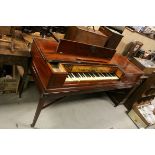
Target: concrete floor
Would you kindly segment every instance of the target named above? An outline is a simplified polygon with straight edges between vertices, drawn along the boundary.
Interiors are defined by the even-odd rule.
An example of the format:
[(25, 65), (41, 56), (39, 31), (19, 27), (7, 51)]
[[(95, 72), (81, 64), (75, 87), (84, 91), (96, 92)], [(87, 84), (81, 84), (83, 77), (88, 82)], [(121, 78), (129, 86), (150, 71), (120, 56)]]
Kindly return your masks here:
[[(126, 108), (122, 105), (115, 108), (111, 100), (107, 97), (105, 93), (97, 93), (99, 94), (84, 95), (76, 96), (66, 99), (62, 102), (53, 105), (43, 110), (42, 111), (38, 120), (36, 124), (35, 128), (64, 129), (108, 129), (112, 128), (117, 129), (121, 128), (125, 129), (129, 128), (137, 128), (127, 115), (126, 113)], [(39, 96), (38, 90), (34, 84), (32, 84), (24, 91), (21, 99), (18, 98), (18, 95), (14, 94), (6, 94), (0, 95), (0, 128), (27, 128), (31, 128), (30, 125), (32, 122), (38, 102)]]

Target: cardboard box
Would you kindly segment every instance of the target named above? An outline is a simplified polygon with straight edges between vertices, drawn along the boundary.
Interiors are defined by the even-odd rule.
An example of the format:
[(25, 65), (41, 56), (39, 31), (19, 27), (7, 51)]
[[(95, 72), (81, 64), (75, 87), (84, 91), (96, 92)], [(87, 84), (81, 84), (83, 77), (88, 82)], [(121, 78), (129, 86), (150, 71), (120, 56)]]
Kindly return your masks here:
[(9, 79), (5, 77), (0, 77), (0, 93), (17, 93), (18, 91), (19, 84), (20, 80), (20, 77), (17, 71), (15, 66), (13, 66), (13, 75), (12, 79)]
[(136, 112), (132, 109), (128, 114), (128, 115), (131, 119), (136, 125), (138, 128), (144, 128), (148, 127), (148, 124), (142, 120), (140, 116), (138, 116)]
[[(152, 123), (148, 122), (148, 121), (145, 116), (141, 113), (139, 107), (140, 109), (140, 105), (136, 105), (138, 106), (134, 106), (130, 112), (129, 111), (128, 115), (131, 119), (136, 125), (138, 128), (155, 128), (155, 123)], [(151, 105), (151, 102), (150, 104), (145, 105), (143, 106)]]

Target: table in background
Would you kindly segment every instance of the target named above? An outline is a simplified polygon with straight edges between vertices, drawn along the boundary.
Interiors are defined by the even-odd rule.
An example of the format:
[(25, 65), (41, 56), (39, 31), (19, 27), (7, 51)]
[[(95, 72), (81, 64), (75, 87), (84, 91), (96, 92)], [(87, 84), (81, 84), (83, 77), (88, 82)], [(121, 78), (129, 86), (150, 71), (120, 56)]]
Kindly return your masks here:
[(31, 58), (28, 46), (26, 44), (24, 41), (25, 40), (15, 39), (14, 40), (14, 51), (11, 51), (10, 47), (7, 43), (1, 42), (0, 43), (0, 64), (13, 65), (18, 65), (23, 67), (24, 69), (24, 73), (21, 80), (21, 84), (20, 84), (18, 92), (19, 92), (19, 97), (21, 97), (21, 94), (23, 90), (23, 88), (28, 76), (28, 72), (30, 63), (30, 58)]

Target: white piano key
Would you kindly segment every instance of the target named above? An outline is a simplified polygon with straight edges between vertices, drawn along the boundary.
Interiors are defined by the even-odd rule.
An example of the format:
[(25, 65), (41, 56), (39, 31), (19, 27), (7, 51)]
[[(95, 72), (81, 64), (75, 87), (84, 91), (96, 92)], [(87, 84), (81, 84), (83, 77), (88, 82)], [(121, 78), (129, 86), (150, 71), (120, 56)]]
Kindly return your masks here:
[(73, 73), (70, 74), (73, 76), (72, 79), (74, 81), (79, 81), (79, 78), (75, 77)]
[(95, 81), (100, 80), (118, 80), (119, 78), (113, 73), (85, 73), (79, 72), (81, 73), (69, 73), (66, 79), (66, 81), (70, 81), (74, 82), (79, 81), (92, 81), (93, 79), (93, 81), (97, 80)]

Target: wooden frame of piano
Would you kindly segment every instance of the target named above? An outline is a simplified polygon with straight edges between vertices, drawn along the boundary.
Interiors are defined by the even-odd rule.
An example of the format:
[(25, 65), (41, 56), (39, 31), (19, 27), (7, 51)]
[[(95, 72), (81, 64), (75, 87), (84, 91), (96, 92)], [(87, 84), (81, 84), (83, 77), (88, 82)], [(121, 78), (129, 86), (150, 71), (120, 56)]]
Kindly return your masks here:
[[(107, 48), (97, 47), (93, 48), (92, 45), (83, 45), (85, 44), (69, 41), (64, 41), (64, 45), (52, 41), (46, 40), (45, 39), (41, 40), (35, 39), (33, 43), (31, 52), (32, 56), (32, 63), (31, 67), (33, 76), (40, 91), (40, 98), (36, 112), (31, 126), (34, 127), (37, 120), (41, 111), (41, 110), (58, 101), (68, 96), (73, 95), (88, 93), (98, 92), (112, 90), (116, 89), (129, 88), (136, 84), (143, 72), (141, 71), (134, 65), (124, 57), (116, 54), (114, 50), (106, 49)], [(120, 78), (120, 80), (109, 80), (97, 81), (79, 82), (71, 83), (69, 82), (65, 84), (64, 82), (67, 75), (66, 68), (63, 66), (66, 64), (70, 64), (75, 66), (74, 70), (77, 70), (79, 66), (86, 66), (90, 66), (93, 71), (93, 68), (101, 67), (112, 68)], [(87, 52), (93, 49), (99, 49), (100, 52), (96, 52), (95, 59), (94, 56), (94, 52)], [(74, 50), (80, 50), (81, 48), (83, 52), (86, 50), (86, 53), (81, 53), (81, 56), (79, 51), (75, 52)], [(51, 64), (57, 65), (58, 69), (53, 70), (53, 66)], [(109, 51), (110, 56), (104, 56), (106, 52), (107, 55)], [(100, 57), (102, 51), (102, 59)], [(67, 71), (70, 71), (74, 68), (72, 68)], [(68, 46), (70, 42), (71, 46)], [(87, 54), (91, 54), (88, 57)], [(80, 58), (77, 61), (77, 57)], [(68, 49), (71, 48), (71, 51)], [(61, 49), (59, 46), (61, 45)]]

